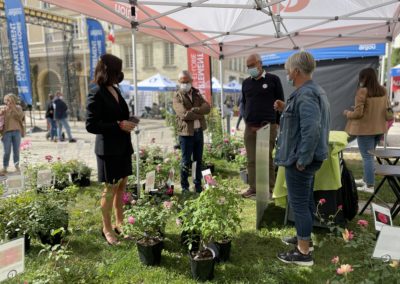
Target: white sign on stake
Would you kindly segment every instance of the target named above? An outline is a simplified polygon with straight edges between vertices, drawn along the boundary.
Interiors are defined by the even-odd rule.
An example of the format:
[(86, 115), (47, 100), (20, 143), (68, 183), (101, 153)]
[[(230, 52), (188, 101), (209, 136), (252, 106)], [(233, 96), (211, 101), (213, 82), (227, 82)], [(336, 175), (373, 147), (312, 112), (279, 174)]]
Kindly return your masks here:
[(399, 239), (400, 231), (400, 227), (383, 226), (379, 235), (372, 257), (381, 259), (385, 261), (400, 260), (400, 243)]
[(387, 226), (392, 226), (392, 221), (390, 209), (376, 204), (375, 203), (371, 203), (372, 211), (374, 219), (375, 227), (376, 231), (381, 231), (382, 227)]
[(53, 175), (51, 171), (52, 170), (39, 170), (37, 173), (37, 186), (38, 188), (43, 187), (51, 187), (53, 183)]
[(16, 275), (24, 272), (24, 239), (23, 237), (0, 245), (0, 281), (10, 279), (16, 277)]
[(155, 180), (155, 171), (151, 171), (146, 174), (146, 181), (145, 188), (145, 192), (148, 193), (153, 190), (154, 190)]
[(193, 182), (196, 178), (196, 171), (197, 163), (195, 160), (192, 164), (192, 170), (191, 174), (192, 172), (192, 176)]
[(168, 187), (172, 187), (170, 186), (174, 185), (174, 179), (175, 171), (172, 167), (172, 169), (170, 169), (167, 182)]
[(6, 181), (6, 186), (8, 194), (17, 194), (23, 191), (24, 189), (24, 176), (22, 175), (17, 175), (15, 176), (8, 176), (7, 180)]
[(202, 171), (202, 175), (205, 183), (206, 188), (208, 188), (212, 186), (215, 186), (217, 184), (215, 180), (213, 179), (212, 174), (210, 169), (205, 169), (207, 170)]

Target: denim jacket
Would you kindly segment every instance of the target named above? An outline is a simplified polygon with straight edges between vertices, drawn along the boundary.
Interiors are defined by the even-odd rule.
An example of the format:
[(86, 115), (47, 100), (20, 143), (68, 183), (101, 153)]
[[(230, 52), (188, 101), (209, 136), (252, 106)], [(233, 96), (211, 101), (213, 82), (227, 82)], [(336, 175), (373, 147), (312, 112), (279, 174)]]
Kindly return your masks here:
[(305, 167), (315, 161), (322, 161), (326, 159), (328, 155), (328, 142), (330, 126), (330, 109), (328, 100), (325, 92), (321, 87), (310, 80), (292, 93), (288, 99), (284, 110), (281, 117), (280, 130), (276, 150), (275, 163), (280, 166), (289, 166), (295, 163)]

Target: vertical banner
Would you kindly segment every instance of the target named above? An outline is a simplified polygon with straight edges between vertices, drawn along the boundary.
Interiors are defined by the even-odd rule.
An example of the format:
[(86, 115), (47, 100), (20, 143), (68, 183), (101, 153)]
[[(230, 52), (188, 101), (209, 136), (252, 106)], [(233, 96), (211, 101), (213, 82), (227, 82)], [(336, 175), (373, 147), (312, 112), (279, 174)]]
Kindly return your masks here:
[(93, 80), (95, 68), (100, 57), (101, 56), (106, 53), (105, 42), (105, 38), (104, 31), (100, 23), (96, 20), (87, 18), (88, 37), (88, 41), (90, 52), (90, 80)]
[(30, 73), (29, 54), (24, 9), (20, 0), (5, 0), (5, 15), (7, 22), (7, 27), (8, 37), (13, 64), (13, 67), (18, 89), (18, 94), (23, 101), (28, 105), (32, 105), (32, 93)]
[(256, 204), (256, 229), (261, 229), (261, 223), (263, 219), (264, 213), (268, 205), (269, 195), (269, 152), (270, 130), (270, 125), (268, 124), (257, 131), (256, 144)]
[(204, 54), (196, 51), (196, 50), (188, 48), (187, 50), (188, 54), (188, 68), (193, 78), (193, 86), (199, 89), (200, 93), (204, 95), (207, 102), (211, 104), (211, 76), (210, 63), (210, 59), (209, 55)]

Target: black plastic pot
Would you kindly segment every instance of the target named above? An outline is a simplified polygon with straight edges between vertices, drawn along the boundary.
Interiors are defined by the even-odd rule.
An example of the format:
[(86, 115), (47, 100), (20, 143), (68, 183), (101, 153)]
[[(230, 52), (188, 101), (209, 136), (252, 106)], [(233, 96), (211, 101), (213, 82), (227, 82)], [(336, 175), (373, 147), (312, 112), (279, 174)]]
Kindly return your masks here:
[(205, 281), (212, 280), (214, 277), (214, 266), (215, 262), (213, 258), (212, 257), (195, 259), (191, 252), (190, 257), (190, 259), (192, 276), (195, 280), (204, 282)]
[(163, 241), (159, 241), (154, 244), (150, 245), (145, 245), (141, 243), (140, 239), (137, 243), (137, 247), (140, 260), (144, 265), (151, 266), (159, 265), (161, 261), (161, 255), (163, 247)]
[(72, 183), (81, 187), (91, 186), (90, 185), (90, 176), (80, 176), (80, 178), (78, 173), (71, 173), (71, 177)]
[(221, 242), (217, 242), (216, 245), (218, 246), (219, 250), (219, 256), (218, 260), (222, 262), (225, 262), (229, 260), (230, 258), (231, 245), (231, 241), (229, 240), (230, 241)]

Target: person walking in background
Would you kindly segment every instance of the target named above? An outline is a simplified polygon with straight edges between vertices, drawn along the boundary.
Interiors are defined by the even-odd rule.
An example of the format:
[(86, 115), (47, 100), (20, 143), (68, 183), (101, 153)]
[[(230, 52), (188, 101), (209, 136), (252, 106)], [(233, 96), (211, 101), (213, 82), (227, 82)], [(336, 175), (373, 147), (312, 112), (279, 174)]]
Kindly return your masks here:
[(47, 137), (49, 137), (51, 141), (57, 141), (57, 127), (56, 122), (54, 118), (54, 104), (53, 99), (54, 101), (54, 95), (50, 93), (49, 96), (49, 102), (47, 103), (46, 112), (45, 116), (48, 124), (48, 127), (49, 131)]
[(363, 161), (363, 178), (356, 180), (357, 188), (359, 191), (374, 192), (375, 179), (374, 170), (374, 156), (368, 152), (374, 150), (387, 129), (386, 122), (386, 110), (388, 103), (388, 99), (385, 88), (379, 84), (375, 70), (371, 68), (365, 68), (359, 74), (359, 83), (355, 98), (354, 110), (345, 110), (343, 113), (348, 120), (345, 130), (349, 135), (357, 136), (358, 145)]
[(182, 153), (181, 168), (181, 185), (183, 194), (189, 192), (189, 185), (188, 178), (193, 156), (193, 161), (196, 162), (196, 171), (194, 181), (196, 192), (202, 192), (202, 187), (201, 183), (202, 177), (202, 160), (204, 141), (203, 132), (207, 127), (205, 117), (210, 111), (210, 106), (204, 99), (199, 90), (192, 87), (192, 76), (187, 70), (180, 72), (178, 79), (180, 86), (173, 98), (173, 108), (176, 114), (178, 135)]
[(68, 116), (67, 112), (68, 108), (67, 104), (63, 101), (62, 94), (59, 90), (56, 94), (56, 97), (53, 104), (54, 110), (54, 120), (55, 118), (57, 124), (58, 138), (59, 141), (62, 141), (62, 127), (66, 128), (67, 135), (70, 143), (77, 142), (75, 141), (77, 140), (72, 137), (71, 131), (68, 120)]
[(250, 77), (244, 80), (242, 87), (242, 102), (244, 111), (243, 116), (246, 124), (244, 136), (244, 140), (247, 154), (247, 162), (249, 189), (241, 195), (246, 198), (256, 195), (256, 144), (257, 130), (270, 123), (269, 159), (269, 191), (272, 192), (275, 184), (275, 169), (272, 157), (280, 117), (279, 113), (274, 110), (274, 102), (277, 100), (284, 100), (284, 96), (281, 82), (278, 76), (266, 72), (262, 67), (262, 61), (259, 54), (252, 54), (247, 59), (247, 66)]
[(231, 131), (230, 122), (233, 115), (233, 111), (234, 103), (233, 99), (231, 96), (227, 96), (224, 102), (225, 109), (224, 110), (225, 117), (227, 121), (227, 131), (228, 135), (229, 135)]
[(20, 105), (18, 105), (19, 99), (16, 95), (12, 94), (7, 94), (4, 98), (5, 107), (2, 108), (0, 112), (0, 116), (4, 116), (4, 123), (2, 131), (3, 136), (2, 140), (4, 148), (3, 161), (3, 168), (0, 175), (5, 175), (8, 173), (8, 169), (11, 152), (11, 147), (13, 150), (13, 158), (14, 164), (16, 171), (20, 171), (19, 165), (20, 155), (20, 147), (21, 139), (25, 134), (24, 121), (25, 115)]
[(275, 109), (282, 112), (280, 133), (278, 137), (275, 160), (277, 166), (284, 166), (288, 195), (289, 206), (293, 209), (297, 236), (282, 239), (284, 243), (296, 245), (294, 249), (288, 252), (278, 253), (278, 259), (286, 263), (293, 263), (304, 266), (310, 266), (314, 264), (311, 252), (311, 235), (315, 210), (313, 183), (315, 172), (321, 167), (323, 160), (327, 159), (329, 148), (330, 108), (327, 96), (324, 90), (312, 80), (312, 74), (316, 66), (314, 58), (310, 53), (303, 51), (291, 55), (285, 64), (288, 83), (296, 89), (287, 100), (286, 105), (282, 100), (277, 100), (274, 105)]
[(239, 115), (238, 120), (236, 126), (236, 130), (238, 131), (240, 130), (239, 125), (240, 127), (240, 123), (243, 117), (244, 111), (243, 107), (242, 98), (243, 95), (241, 93), (237, 102), (237, 106), (239, 109)]
[[(114, 233), (121, 234), (121, 228), (123, 221), (123, 202), (122, 198), (125, 190), (128, 176), (132, 174), (132, 159), (133, 149), (131, 139), (131, 133), (137, 124), (129, 120), (129, 108), (116, 85), (123, 80), (122, 63), (122, 59), (110, 54), (105, 54), (100, 57), (95, 70), (94, 80), (98, 87), (91, 91), (88, 97), (86, 127), (87, 131), (96, 135), (95, 146), (95, 152), (97, 160), (98, 178), (99, 182), (103, 182), (105, 186), (101, 199), (101, 204), (103, 224), (102, 235), (110, 245), (117, 245), (118, 241)], [(116, 224), (113, 230), (111, 219), (112, 207), (114, 207)]]

